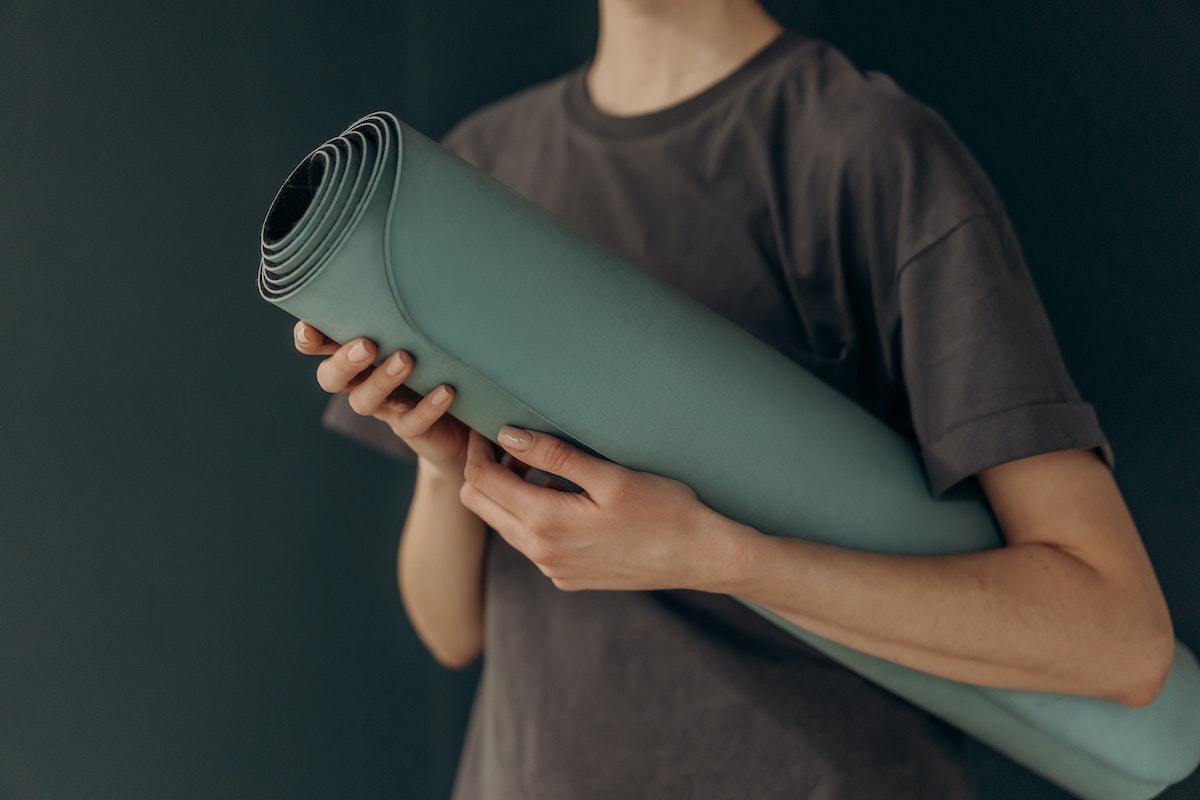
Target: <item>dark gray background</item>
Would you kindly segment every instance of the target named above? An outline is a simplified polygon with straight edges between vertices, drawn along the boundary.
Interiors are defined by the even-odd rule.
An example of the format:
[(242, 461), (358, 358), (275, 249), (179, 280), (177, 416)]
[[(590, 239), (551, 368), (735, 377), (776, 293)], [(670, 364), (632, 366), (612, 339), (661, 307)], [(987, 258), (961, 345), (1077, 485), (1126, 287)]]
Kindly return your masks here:
[[(0, 333), (0, 798), (434, 798), (446, 795), (474, 677), (434, 667), (405, 622), (394, 587), (393, 554), (411, 473), (318, 428), (324, 398), (290, 343), (290, 319), (258, 300), (254, 285), (257, 230), (270, 199), (295, 162), (363, 113), (386, 108), (435, 137), (478, 104), (569, 68), (588, 56), (596, 28), (592, 3), (471, 1), (189, 3), (0, 1)], [(1196, 544), (1200, 390), (1197, 259), (1200, 246), (1200, 14), (1189, 0), (840, 2), (772, 3), (786, 21), (837, 43), (864, 66), (882, 69), (943, 112), (987, 168), (1009, 206), (1075, 378), (1097, 409), (1118, 454), (1118, 474), (1169, 595), (1181, 640), (1200, 646)], [(1062, 794), (986, 752), (981, 763), (989, 798), (1056, 798)], [(1167, 797), (1200, 797), (1195, 776)]]

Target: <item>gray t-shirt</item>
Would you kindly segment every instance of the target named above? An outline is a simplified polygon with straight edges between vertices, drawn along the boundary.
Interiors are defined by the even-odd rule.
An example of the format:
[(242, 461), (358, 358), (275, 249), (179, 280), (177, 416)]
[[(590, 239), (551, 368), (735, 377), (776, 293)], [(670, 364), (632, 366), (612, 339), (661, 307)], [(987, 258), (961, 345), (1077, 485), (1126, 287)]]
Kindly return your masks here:
[[(1079, 447), (1109, 450), (1089, 405), (1082, 403), (1069, 379), (1001, 204), (984, 175), (941, 118), (878, 74), (861, 72), (830, 46), (788, 32), (711, 89), (667, 110), (638, 117), (611, 118), (589, 103), (582, 69), (485, 108), (451, 131), (445, 145), (574, 226), (749, 330), (908, 436), (921, 451), (934, 493), (940, 493), (990, 466), (1037, 453)], [(486, 554), (486, 660), (455, 790), (455, 798), (819, 798), (823, 800), (969, 798), (975, 790), (957, 732), (829, 661), (729, 598), (690, 591), (562, 593), (522, 556), (493, 534)], [(350, 433), (363, 428), (341, 406), (327, 420)]]

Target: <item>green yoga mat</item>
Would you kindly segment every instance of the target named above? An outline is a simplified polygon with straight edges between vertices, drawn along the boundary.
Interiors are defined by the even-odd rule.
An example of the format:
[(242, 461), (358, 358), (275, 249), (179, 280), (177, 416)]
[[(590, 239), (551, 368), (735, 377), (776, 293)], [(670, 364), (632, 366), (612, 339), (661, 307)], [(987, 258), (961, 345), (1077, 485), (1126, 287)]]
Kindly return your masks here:
[[(418, 363), (408, 385), (423, 394), (444, 381), (456, 387), (455, 416), (493, 439), (501, 425), (512, 424), (558, 435), (628, 467), (674, 477), (690, 485), (708, 506), (763, 531), (781, 535), (799, 531), (809, 538), (851, 548), (890, 553), (945, 554), (997, 547), (1001, 541), (990, 513), (978, 498), (931, 499), (916, 454), (904, 439), (756, 338), (589, 240), (386, 113), (365, 117), (303, 160), (279, 191), (264, 223), (259, 284), (263, 297), (342, 342), (361, 335), (376, 341), (382, 354), (406, 348)], [(1200, 666), (1181, 644), (1165, 690), (1152, 706), (1134, 709), (1097, 699), (983, 688), (941, 679), (842, 647), (750, 605), (780, 626), (874, 682), (943, 718), (1057, 784), (1089, 800), (1145, 800), (1187, 776), (1200, 760)], [(726, 394), (735, 394), (740, 412), (731, 422)]]

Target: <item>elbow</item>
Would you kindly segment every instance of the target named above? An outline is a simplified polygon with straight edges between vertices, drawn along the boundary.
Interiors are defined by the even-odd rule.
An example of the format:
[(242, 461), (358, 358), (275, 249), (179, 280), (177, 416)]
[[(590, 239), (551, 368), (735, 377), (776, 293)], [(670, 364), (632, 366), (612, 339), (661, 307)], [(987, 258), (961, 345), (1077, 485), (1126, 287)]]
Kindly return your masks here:
[(422, 612), (422, 605), (407, 602), (409, 598), (402, 592), (412, 631), (439, 665), (454, 670), (461, 670), (471, 665), (482, 655), (484, 638), (482, 622), (453, 615), (450, 619), (441, 619)]
[(1161, 695), (1166, 683), (1168, 669), (1161, 672), (1136, 681), (1129, 681), (1120, 693), (1114, 695), (1113, 699), (1125, 706), (1133, 708), (1142, 708), (1152, 705)]
[(481, 648), (458, 648), (430, 647), (429, 651), (437, 663), (443, 667), (456, 671), (465, 669), (473, 664), (481, 654)]
[(1175, 656), (1175, 642), (1172, 629), (1168, 623), (1165, 628), (1148, 637), (1144, 644), (1139, 646), (1136, 653), (1131, 653), (1118, 690), (1111, 698), (1128, 707), (1141, 708), (1153, 704), (1161, 695), (1167, 682)]
[(429, 653), (439, 665), (451, 670), (462, 670), (474, 664), (484, 651), (482, 629), (448, 630), (431, 630), (418, 627), (416, 631)]

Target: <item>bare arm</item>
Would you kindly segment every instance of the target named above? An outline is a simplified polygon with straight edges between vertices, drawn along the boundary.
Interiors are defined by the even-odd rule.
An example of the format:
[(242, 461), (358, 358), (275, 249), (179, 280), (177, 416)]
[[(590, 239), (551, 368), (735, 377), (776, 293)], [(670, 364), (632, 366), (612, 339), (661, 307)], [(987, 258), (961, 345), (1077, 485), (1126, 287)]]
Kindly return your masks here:
[(1141, 541), (1107, 467), (1090, 452), (1068, 451), (1027, 458), (986, 471), (979, 477), (1003, 530), (1008, 546), (992, 551), (949, 557), (896, 557), (845, 550), (794, 540), (747, 537), (743, 572), (726, 585), (729, 591), (764, 605), (808, 629), (861, 650), (929, 672), (962, 681), (1011, 688), (1096, 695), (1134, 706), (1149, 703), (1157, 696), (1174, 651), (1173, 635), (1166, 607)]
[(1173, 635), (1162, 596), (1136, 530), (1107, 468), (1090, 453), (1074, 451), (1037, 456), (997, 467), (979, 476), (1007, 539), (1007, 547), (983, 553), (945, 557), (910, 557), (874, 554), (764, 535), (704, 507), (684, 484), (599, 461), (547, 435), (513, 431), (501, 443), (528, 464), (566, 477), (586, 489), (583, 495), (560, 494), (514, 482), (490, 459), (490, 451), (472, 441), (463, 500), (564, 589), (633, 589), (688, 588), (734, 594), (759, 603), (808, 629), (851, 647), (938, 675), (975, 684), (1100, 696), (1131, 705), (1147, 704), (1158, 694), (1173, 654)]
[(317, 368), (318, 383), (330, 393), (347, 392), (351, 407), (359, 414), (373, 416), (387, 423), (418, 455), (418, 473), (413, 498), (403, 531), (397, 558), (397, 576), (404, 605), (415, 630), (439, 663), (452, 667), (466, 666), (483, 651), (482, 563), (487, 530), (482, 520), (464, 507), (459, 499), (469, 430), (447, 413), (455, 399), (452, 387), (437, 387), (423, 399), (402, 386), (415, 365), (409, 353), (394, 353), (375, 368), (376, 345), (366, 339), (356, 339), (341, 347), (302, 321), (295, 328), (296, 347), (303, 353), (328, 356)]
[(447, 667), (460, 668), (470, 663), (483, 652), (483, 581), (482, 574), (486, 529), (482, 520), (463, 506), (459, 499), (462, 482), (461, 472), (445, 476), (421, 462), (418, 468), (416, 486), (398, 550), (397, 572), (401, 596), (413, 626), (438, 661)]

